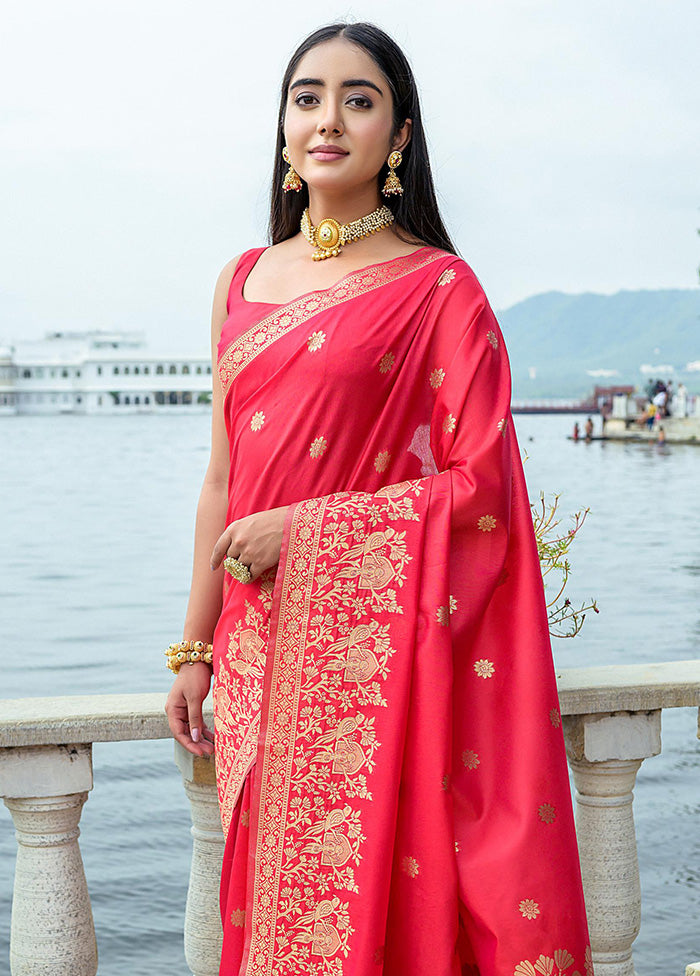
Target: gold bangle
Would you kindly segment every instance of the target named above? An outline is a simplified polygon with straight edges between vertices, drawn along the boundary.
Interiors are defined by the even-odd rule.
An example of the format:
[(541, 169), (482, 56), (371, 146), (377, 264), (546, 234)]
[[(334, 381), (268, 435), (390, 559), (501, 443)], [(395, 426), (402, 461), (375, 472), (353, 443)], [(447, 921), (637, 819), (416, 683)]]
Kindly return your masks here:
[(212, 666), (213, 656), (213, 644), (191, 640), (171, 644), (164, 652), (167, 658), (167, 666), (174, 674), (178, 674), (182, 664), (204, 663)]

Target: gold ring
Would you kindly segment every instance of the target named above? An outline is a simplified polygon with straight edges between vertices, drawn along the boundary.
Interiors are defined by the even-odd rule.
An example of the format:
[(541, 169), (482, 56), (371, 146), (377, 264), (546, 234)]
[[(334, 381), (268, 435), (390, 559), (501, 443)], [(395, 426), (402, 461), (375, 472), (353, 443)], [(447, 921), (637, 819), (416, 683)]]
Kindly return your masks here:
[(223, 562), (224, 569), (236, 580), (244, 584), (252, 582), (252, 575), (249, 568), (238, 559), (233, 557), (226, 557)]

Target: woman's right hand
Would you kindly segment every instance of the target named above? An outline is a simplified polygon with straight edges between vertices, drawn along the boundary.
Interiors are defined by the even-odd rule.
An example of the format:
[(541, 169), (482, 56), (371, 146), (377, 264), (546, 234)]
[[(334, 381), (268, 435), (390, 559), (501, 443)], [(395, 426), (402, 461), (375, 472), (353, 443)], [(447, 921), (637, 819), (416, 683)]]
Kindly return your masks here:
[(209, 692), (212, 673), (210, 666), (202, 662), (191, 664), (184, 664), (176, 676), (168, 696), (165, 707), (170, 729), (174, 737), (183, 747), (196, 756), (212, 755), (214, 751), (213, 732), (204, 723), (202, 713), (202, 704)]

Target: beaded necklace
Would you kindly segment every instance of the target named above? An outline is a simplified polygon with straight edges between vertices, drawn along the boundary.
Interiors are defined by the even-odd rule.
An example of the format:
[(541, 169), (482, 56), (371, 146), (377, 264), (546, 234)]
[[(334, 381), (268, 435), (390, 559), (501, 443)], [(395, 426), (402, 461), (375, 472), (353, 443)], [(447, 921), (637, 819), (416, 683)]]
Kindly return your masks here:
[(308, 242), (317, 249), (312, 255), (312, 260), (323, 260), (340, 254), (340, 250), (344, 245), (368, 236), (378, 231), (394, 222), (394, 215), (387, 205), (383, 205), (371, 213), (348, 223), (342, 224), (330, 217), (320, 221), (316, 228), (311, 222), (308, 206), (304, 211), (301, 220), (301, 230)]

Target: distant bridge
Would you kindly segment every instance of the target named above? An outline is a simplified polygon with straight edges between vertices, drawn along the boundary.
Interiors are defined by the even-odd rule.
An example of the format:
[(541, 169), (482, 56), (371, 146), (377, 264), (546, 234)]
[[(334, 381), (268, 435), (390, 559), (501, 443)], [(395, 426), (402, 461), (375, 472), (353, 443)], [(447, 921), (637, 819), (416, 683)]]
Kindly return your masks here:
[(558, 398), (544, 398), (529, 400), (513, 400), (511, 406), (512, 413), (517, 414), (566, 414), (599, 412), (597, 404), (589, 398), (584, 401), (567, 400)]
[(613, 397), (617, 395), (629, 396), (634, 394), (635, 390), (634, 386), (612, 386), (606, 387), (596, 386), (592, 394), (582, 399), (548, 398), (543, 398), (523, 400), (513, 400), (511, 406), (512, 414), (552, 414), (601, 413), (605, 416), (611, 414)]

